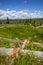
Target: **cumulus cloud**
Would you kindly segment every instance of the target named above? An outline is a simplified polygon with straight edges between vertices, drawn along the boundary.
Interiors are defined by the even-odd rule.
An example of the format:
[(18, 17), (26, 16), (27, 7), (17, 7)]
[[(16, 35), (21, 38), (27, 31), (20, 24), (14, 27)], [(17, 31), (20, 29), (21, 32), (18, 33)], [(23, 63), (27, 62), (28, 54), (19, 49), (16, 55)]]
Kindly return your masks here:
[(41, 11), (35, 11), (31, 13), (31, 18), (43, 18), (43, 12)]
[(43, 18), (43, 12), (39, 11), (35, 11), (30, 13), (29, 11), (24, 10), (20, 11), (12, 10), (6, 9), (8, 10), (0, 10), (0, 19), (7, 19), (5, 18), (9, 17), (9, 19), (19, 19), (32, 18)]

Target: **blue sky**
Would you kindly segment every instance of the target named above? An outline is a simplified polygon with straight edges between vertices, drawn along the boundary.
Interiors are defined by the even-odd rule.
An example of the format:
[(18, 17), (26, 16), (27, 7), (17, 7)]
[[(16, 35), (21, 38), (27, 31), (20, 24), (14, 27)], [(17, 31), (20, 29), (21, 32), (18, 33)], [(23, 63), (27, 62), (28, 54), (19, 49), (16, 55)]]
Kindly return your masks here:
[[(0, 12), (2, 13), (2, 12), (7, 12), (7, 14), (3, 14), (3, 16), (1, 16), (0, 18), (2, 17), (3, 18), (3, 16), (7, 15), (8, 16), (9, 13), (11, 14), (10, 12), (13, 10), (16, 11), (17, 14), (17, 13), (22, 11), (22, 13), (21, 14), (24, 13), (25, 15), (22, 16), (28, 15), (27, 14), (30, 15), (30, 14), (35, 14), (36, 16), (38, 15), (39, 16), (39, 14), (42, 15), (43, 18), (42, 12), (43, 13), (43, 0), (0, 0), (0, 9), (1, 11)], [(24, 12), (24, 10), (26, 11)], [(15, 16), (13, 16), (14, 18)], [(9, 11), (9, 13), (8, 12)], [(32, 12), (30, 13), (30, 12)], [(26, 14), (26, 13), (28, 13)], [(36, 14), (38, 14), (36, 15)], [(7, 10), (7, 11), (6, 11)], [(17, 17), (17, 16), (16, 16)], [(29, 17), (29, 16), (28, 17)], [(35, 16), (34, 16), (35, 17)], [(10, 18), (10, 17), (9, 18)]]
[(21, 10), (25, 9), (36, 10), (42, 10), (43, 12), (43, 0), (0, 0), (0, 9), (8, 9), (6, 8), (10, 9)]

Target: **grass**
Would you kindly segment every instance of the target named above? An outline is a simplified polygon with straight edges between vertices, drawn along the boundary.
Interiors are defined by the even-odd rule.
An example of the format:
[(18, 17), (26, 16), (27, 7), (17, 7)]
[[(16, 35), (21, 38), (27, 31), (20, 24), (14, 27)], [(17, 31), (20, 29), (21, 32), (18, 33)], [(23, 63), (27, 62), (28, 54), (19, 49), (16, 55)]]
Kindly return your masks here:
[[(6, 38), (10, 38), (15, 39), (16, 38), (23, 39), (31, 37), (31, 40), (34, 41), (38, 42), (43, 43), (43, 28), (37, 28), (39, 29), (33, 28), (32, 27), (30, 24), (28, 27), (26, 25), (18, 24), (19, 25), (15, 24), (10, 25), (12, 24), (7, 24), (3, 26), (6, 26), (2, 28), (0, 28), (0, 37)], [(28, 55), (29, 54), (20, 53), (18, 59), (17, 57), (14, 61), (14, 64), (12, 65), (43, 65), (43, 59), (39, 58), (41, 57), (36, 57), (36, 56), (32, 54)], [(0, 40), (0, 47), (8, 47), (6, 48), (13, 47), (14, 48), (19, 46), (20, 44), (21, 43), (17, 43), (15, 44), (10, 42), (6, 40)], [(34, 44), (28, 44), (30, 45), (26, 45), (25, 48), (25, 49), (30, 50), (34, 50), (43, 51), (43, 47), (42, 49), (41, 47)], [(7, 56), (4, 56), (0, 55), (0, 65), (9, 65), (9, 59), (8, 61)], [(1, 24), (0, 27), (2, 26)]]
[[(12, 27), (10, 27), (0, 28), (0, 37), (13, 38), (17, 38), (18, 37), (20, 39), (24, 39), (30, 37), (32, 38), (32, 41), (35, 41), (43, 43), (43, 28), (37, 28), (39, 29), (33, 28), (32, 28), (29, 24), (28, 29), (26, 25), (17, 24), (19, 25), (13, 24)], [(8, 26), (9, 26), (9, 25), (8, 24)]]
[(0, 65), (9, 65), (9, 60), (8, 62), (7, 56), (3, 55), (0, 55)]
[(1, 47), (12, 48), (16, 48), (20, 46), (20, 43), (11, 43), (10, 41), (6, 40), (0, 40), (0, 49)]
[(25, 47), (26, 50), (30, 50), (39, 51), (43, 51), (43, 47), (42, 47), (38, 45), (34, 44), (29, 43), (31, 44), (26, 44)]
[[(43, 59), (41, 59), (41, 58), (36, 56), (32, 54), (28, 55), (29, 54), (25, 54), (21, 52), (20, 51), (18, 58), (15, 58), (14, 62), (15, 63), (11, 65), (43, 65)], [(0, 55), (0, 64), (3, 65), (8, 65), (12, 62), (9, 62), (9, 59), (8, 61), (7, 56), (4, 56)]]
[(0, 40), (0, 47), (4, 47), (8, 48), (11, 47), (15, 47), (14, 44), (6, 40)]
[(20, 53), (19, 57), (14, 60), (14, 65), (43, 65), (43, 60), (41, 58), (36, 56), (32, 54), (28, 55), (29, 54)]

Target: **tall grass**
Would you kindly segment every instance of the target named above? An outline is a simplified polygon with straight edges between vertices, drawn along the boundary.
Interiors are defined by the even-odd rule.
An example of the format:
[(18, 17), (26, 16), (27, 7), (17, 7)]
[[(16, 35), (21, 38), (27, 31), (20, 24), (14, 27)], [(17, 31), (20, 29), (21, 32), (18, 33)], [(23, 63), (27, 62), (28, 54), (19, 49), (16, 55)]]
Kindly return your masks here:
[(31, 44), (26, 44), (25, 47), (25, 49), (30, 50), (39, 51), (43, 51), (43, 47), (39, 46), (40, 45), (33, 44), (29, 43)]
[[(16, 60), (13, 61), (15, 63), (11, 65), (43, 65), (43, 59), (32, 54), (28, 55), (29, 54), (25, 54), (21, 52), (20, 52), (18, 57), (14, 59)], [(8, 62), (10, 61), (8, 59), (7, 56), (4, 56), (0, 55), (0, 65), (10, 65), (12, 61)]]
[(0, 37), (13, 38), (17, 38), (18, 37), (20, 39), (24, 39), (30, 37), (32, 38), (32, 41), (35, 41), (43, 43), (43, 28), (37, 28), (39, 29), (33, 28), (30, 26), (28, 26), (28, 29), (26, 25), (20, 25), (22, 24), (18, 25), (14, 25), (14, 23), (12, 27), (10, 27), (0, 28)]
[(39, 57), (36, 56), (32, 54), (28, 55), (28, 54), (21, 53), (18, 58), (17, 57), (14, 61), (14, 65), (43, 65), (43, 60)]

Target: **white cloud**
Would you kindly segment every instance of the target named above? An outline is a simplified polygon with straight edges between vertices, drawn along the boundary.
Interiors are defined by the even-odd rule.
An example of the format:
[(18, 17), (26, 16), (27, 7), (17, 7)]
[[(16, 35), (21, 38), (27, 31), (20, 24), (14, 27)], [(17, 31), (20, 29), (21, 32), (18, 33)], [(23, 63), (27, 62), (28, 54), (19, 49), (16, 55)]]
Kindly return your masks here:
[(29, 15), (31, 15), (31, 18), (43, 18), (43, 12), (41, 11), (35, 11)]
[(6, 10), (0, 10), (0, 19), (6, 19), (8, 17), (11, 19), (19, 19), (32, 18), (43, 18), (43, 12), (41, 11), (35, 11), (30, 13), (29, 9), (28, 11), (26, 10), (18, 11), (14, 10), (10, 10), (8, 9)]

